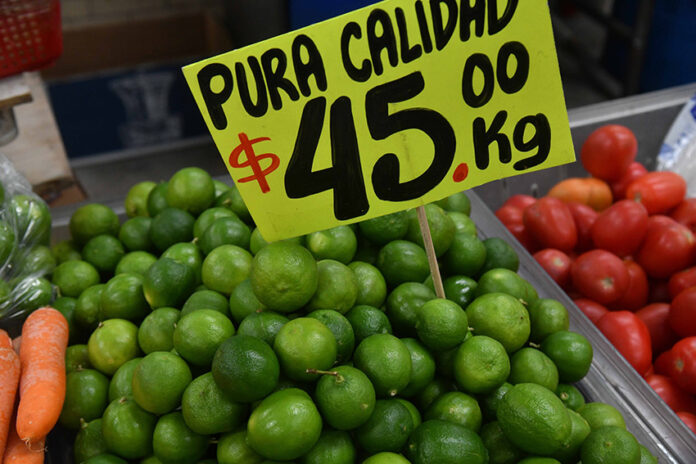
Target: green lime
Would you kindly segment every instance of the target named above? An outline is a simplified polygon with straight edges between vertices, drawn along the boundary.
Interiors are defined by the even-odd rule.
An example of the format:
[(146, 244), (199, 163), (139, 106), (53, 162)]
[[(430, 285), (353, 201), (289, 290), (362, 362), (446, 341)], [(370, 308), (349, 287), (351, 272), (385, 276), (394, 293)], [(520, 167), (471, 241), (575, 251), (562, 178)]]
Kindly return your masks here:
[(200, 238), (212, 223), (213, 223), (218, 219), (225, 217), (238, 218), (232, 211), (226, 208), (218, 207), (212, 207), (202, 212), (196, 220), (194, 224), (193, 232), (194, 238)]
[[(51, 274), (55, 268), (57, 264), (56, 260), (49, 247), (42, 245), (35, 245), (23, 253), (22, 256), (17, 258), (16, 264), (18, 267), (21, 274), (24, 275), (34, 274), (43, 275)], [(0, 265), (4, 264), (4, 260), (0, 260)]]
[[(10, 256), (13, 250), (15, 250), (16, 245), (15, 240), (15, 235), (13, 227), (3, 220), (0, 220), (0, 264), (4, 264)], [(56, 249), (55, 256), (60, 251), (62, 251), (61, 255), (68, 256), (69, 250), (63, 252), (57, 245), (53, 247)], [(65, 241), (62, 248), (68, 248), (72, 241)], [(57, 255), (56, 259), (58, 259)]]
[(217, 434), (232, 431), (242, 425), (246, 418), (246, 407), (227, 398), (214, 381), (212, 373), (208, 372), (192, 381), (184, 392), (182, 399), (182, 413), (187, 426), (196, 433), (206, 435)]
[(129, 190), (124, 203), (126, 213), (129, 217), (142, 216), (149, 216), (147, 202), (150, 192), (155, 188), (157, 184), (151, 181), (143, 181), (132, 186)]
[(488, 452), (481, 438), (473, 431), (454, 423), (438, 420), (429, 420), (422, 423), (409, 438), (406, 453), (410, 461), (414, 464), (426, 464), (430, 463), (447, 464), (485, 464), (489, 462)]
[(140, 216), (131, 218), (124, 222), (119, 231), (118, 238), (122, 243), (126, 250), (131, 251), (152, 251), (154, 247), (150, 237), (150, 233), (152, 222), (152, 218)]
[[(454, 368), (456, 356), (460, 345), (458, 345), (453, 348), (449, 350), (438, 352), (434, 354), (436, 361), (436, 365), (437, 373), (449, 379), (454, 379)], [(466, 339), (470, 338), (470, 333), (468, 333)]]
[(147, 271), (157, 260), (156, 256), (144, 251), (134, 251), (124, 255), (118, 263), (114, 272), (116, 275), (124, 273), (138, 274), (144, 276)]
[(69, 344), (71, 345), (77, 343), (82, 338), (75, 319), (75, 312), (77, 299), (72, 297), (58, 297), (53, 303), (52, 307), (60, 312), (67, 319), (69, 330)]
[(505, 382), (510, 372), (510, 361), (503, 345), (494, 339), (486, 336), (473, 336), (463, 343), (460, 347), (455, 358), (455, 365), (454, 370), (456, 382), (464, 392), (476, 394), (487, 393), (497, 388)]
[(169, 207), (162, 211), (153, 218), (150, 229), (150, 239), (157, 250), (162, 251), (179, 242), (186, 242), (192, 240), (194, 219), (192, 215), (181, 209)]
[(229, 301), (229, 311), (233, 320), (237, 323), (239, 323), (248, 316), (256, 312), (265, 310), (266, 308), (257, 298), (253, 291), (251, 281), (250, 279), (246, 279), (237, 285), (230, 294)]
[(470, 277), (476, 276), (484, 264), (486, 257), (486, 248), (482, 241), (473, 235), (465, 233), (459, 233), (454, 236), (452, 244), (442, 259), (446, 269), (451, 274), (465, 275)]
[(523, 456), (523, 452), (508, 440), (497, 421), (493, 421), (485, 424), (480, 431), (480, 436), (489, 454), (489, 462), (492, 464), (516, 464)]
[(344, 314), (354, 306), (358, 292), (357, 280), (352, 270), (347, 266), (337, 261), (330, 259), (325, 259), (317, 262), (317, 270), (318, 280), (317, 289), (314, 295), (307, 305), (307, 310), (326, 309), (332, 309)]
[(102, 319), (109, 319), (116, 318), (125, 319), (133, 321), (140, 321), (151, 311), (143, 293), (143, 277), (138, 274), (123, 273), (117, 275), (109, 280), (101, 292), (100, 305)]
[(352, 261), (357, 249), (357, 239), (351, 227), (347, 226), (338, 226), (333, 228), (308, 234), (306, 238), (307, 247), (317, 260), (329, 259), (338, 261), (344, 264), (348, 264)]
[(569, 326), (569, 319), (567, 310), (559, 301), (551, 299), (539, 299), (527, 307), (531, 325), (530, 341), (539, 344), (548, 336), (555, 332), (568, 330)]
[(150, 266), (143, 278), (143, 291), (146, 299), (152, 309), (156, 309), (160, 307), (180, 307), (192, 292), (196, 285), (194, 273), (189, 266), (178, 262), (168, 258), (161, 258)]
[(309, 371), (314, 370), (326, 370), (335, 364), (337, 355), (337, 342), (331, 330), (319, 320), (307, 317), (301, 317), (292, 320), (283, 325), (276, 336), (273, 347), (278, 357), (284, 375), (293, 380), (302, 382), (316, 380), (319, 375)]
[(476, 298), (466, 309), (469, 323), (475, 335), (486, 335), (500, 342), (505, 348), (508, 353), (513, 353), (523, 346), (528, 340), (530, 332), (530, 322), (529, 315), (525, 307), (516, 298), (504, 293), (486, 293)]
[(217, 446), (216, 456), (218, 464), (262, 464), (263, 458), (256, 453), (247, 443), (247, 431), (245, 429), (236, 432), (232, 432), (221, 436)]
[(239, 334), (228, 339), (221, 344), (214, 357), (211, 370), (215, 381), (219, 388), (232, 400), (237, 402), (250, 403), (263, 398), (275, 389), (278, 382), (280, 368), (278, 359), (270, 346), (260, 338)]
[(317, 310), (308, 314), (307, 317), (316, 319), (323, 323), (332, 333), (336, 340), (337, 348), (336, 363), (343, 363), (351, 358), (355, 345), (355, 337), (353, 329), (349, 321), (341, 314), (334, 310)]
[(418, 336), (423, 343), (431, 349), (435, 351), (445, 351), (453, 348), (463, 342), (468, 332), (468, 326), (467, 313), (454, 302), (444, 299), (433, 299), (422, 305), (417, 311), (416, 328)]
[(299, 245), (286, 242), (276, 242), (268, 245), (258, 252), (254, 258), (250, 278), (253, 291), (259, 301), (271, 310), (283, 313), (290, 313), (301, 308), (310, 301), (317, 288), (318, 282), (317, 264), (312, 255), (307, 249)]
[(323, 417), (330, 426), (339, 430), (352, 430), (364, 424), (369, 418), (374, 410), (376, 398), (374, 388), (368, 377), (361, 371), (351, 366), (339, 366), (321, 376), (317, 384), (315, 394), (316, 403)]
[(429, 274), (430, 270), (426, 253), (421, 247), (411, 242), (403, 240), (396, 240), (386, 244), (379, 252), (376, 265), (383, 275), (390, 287), (394, 288), (405, 282), (423, 282)]
[(214, 179), (213, 178), (213, 182), (215, 190), (215, 199), (219, 198), (222, 194), (231, 190), (231, 187), (225, 183), (221, 181)]
[(83, 462), (86, 464), (126, 464), (128, 462), (114, 455), (108, 453), (104, 453), (99, 455), (93, 456)]
[(400, 285), (393, 290), (389, 295), (386, 302), (386, 313), (391, 323), (395, 333), (404, 336), (416, 336), (417, 313), (420, 308), (427, 302), (436, 298), (435, 292), (423, 284), (415, 282), (408, 282)]
[[(19, 194), (13, 196), (10, 200), (6, 210), (11, 216), (17, 241), (21, 244), (27, 244), (32, 243), (37, 244), (48, 245), (49, 243), (51, 228), (51, 216), (48, 207), (44, 201), (37, 196)], [(97, 218), (92, 218), (93, 221)]]
[(316, 407), (307, 393), (297, 388), (289, 388), (274, 393), (265, 398), (252, 413), (249, 419), (247, 427), (247, 439), (250, 446), (259, 454), (268, 459), (281, 460), (290, 460), (298, 458), (311, 450), (318, 440), (322, 429), (322, 419)]
[[(47, 306), (54, 299), (52, 283), (41, 277), (32, 277), (30, 276), (23, 279), (17, 283), (11, 291), (12, 297), (15, 302), (17, 310), (21, 312), (30, 312), (41, 307)], [(7, 294), (3, 288), (3, 293)]]
[(231, 321), (224, 315), (212, 309), (200, 309), (184, 316), (177, 322), (173, 335), (174, 347), (181, 357), (192, 364), (204, 367), (210, 366), (216, 351), (222, 342), (234, 335), (235, 329)]
[(490, 270), (498, 268), (505, 268), (517, 273), (519, 266), (519, 257), (513, 248), (504, 240), (497, 237), (492, 237), (487, 239), (483, 242), (486, 249), (486, 260), (480, 272), (482, 274)]
[(152, 454), (152, 441), (155, 425), (157, 421), (156, 416), (147, 412), (141, 408), (132, 399), (121, 398), (111, 402), (104, 412), (102, 419), (102, 434), (108, 450), (126, 459), (137, 459), (146, 457)]
[(180, 311), (174, 308), (166, 307), (162, 307), (153, 311), (145, 317), (138, 330), (138, 342), (141, 349), (145, 354), (157, 351), (170, 351), (174, 348), (173, 337), (176, 325), (180, 317)]
[(572, 424), (567, 409), (554, 393), (537, 384), (523, 383), (514, 386), (502, 399), (498, 407), (497, 416), (498, 421), (507, 438), (524, 451), (542, 456), (548, 456), (562, 449), (571, 432)]
[[(430, 230), (435, 253), (438, 257), (443, 256), (451, 246), (453, 242), (455, 234), (455, 228), (454, 223), (441, 207), (434, 204), (429, 204), (424, 207), (426, 212), (427, 220)], [(409, 228), (406, 235), (406, 239), (423, 247), (423, 239), (416, 209), (408, 211)]]
[(583, 378), (589, 370), (593, 356), (593, 350), (591, 345), (587, 339), (581, 334), (564, 330), (556, 332), (545, 338), (541, 345), (541, 350), (554, 362), (558, 369), (559, 379), (562, 382), (571, 383), (576, 382)]
[(589, 423), (591, 429), (594, 430), (606, 426), (614, 426), (626, 428), (625, 422), (620, 412), (614, 407), (608, 404), (597, 402), (586, 403), (576, 411)]
[(640, 464), (658, 464), (658, 461), (656, 457), (644, 446), (639, 444), (640, 450)]
[(590, 433), (591, 431), (590, 427), (585, 419), (573, 410), (568, 410), (568, 413), (571, 420), (571, 432), (568, 438), (564, 443), (562, 448), (552, 456), (562, 462), (578, 462), (581, 445)]
[(345, 316), (350, 323), (353, 329), (355, 337), (355, 343), (358, 344), (363, 340), (373, 334), (385, 333), (392, 334), (392, 328), (389, 319), (384, 312), (374, 307), (366, 305), (358, 305), (351, 309)]
[(101, 417), (108, 403), (108, 395), (109, 379), (94, 369), (83, 369), (68, 374), (66, 378), (66, 394), (59, 420), (62, 425), (70, 429), (79, 430), (81, 420), (90, 421)]
[(253, 220), (248, 209), (243, 200), (240, 193), (234, 185), (231, 189), (225, 192), (216, 199), (215, 205), (227, 208), (233, 212), (243, 221), (248, 224), (252, 224)]
[(89, 360), (93, 367), (107, 375), (113, 375), (120, 366), (129, 360), (134, 358), (139, 354), (139, 350), (137, 342), (137, 327), (130, 321), (119, 319), (110, 319), (99, 324), (89, 338), (88, 345)]
[(89, 360), (87, 345), (83, 344), (76, 344), (74, 345), (68, 346), (66, 350), (65, 361), (66, 374), (77, 371), (91, 368), (92, 367)]
[(523, 300), (527, 293), (523, 280), (516, 272), (503, 268), (495, 268), (485, 273), (479, 278), (476, 293), (476, 297), (490, 293), (505, 293), (517, 299)]
[(358, 247), (356, 253), (354, 257), (354, 261), (358, 261), (363, 262), (374, 265), (376, 264), (379, 251), (379, 246), (374, 244), (361, 235), (358, 235)]
[(224, 295), (212, 290), (204, 289), (206, 290), (199, 290), (191, 294), (184, 304), (181, 311), (181, 317), (185, 316), (199, 309), (208, 309), (217, 311), (224, 315), (228, 315), (228, 302)]
[(165, 415), (159, 418), (155, 427), (153, 435), (153, 451), (155, 456), (164, 463), (179, 464), (193, 464), (203, 457), (209, 444), (209, 440), (207, 436), (196, 433), (187, 426), (184, 420), (182, 413), (177, 411)]
[(518, 464), (561, 464), (559, 461), (553, 458), (544, 457), (540, 457), (534, 456), (536, 457), (528, 457), (523, 459), (518, 462)]
[(409, 397), (415, 396), (433, 380), (435, 375), (435, 360), (429, 351), (418, 341), (412, 338), (405, 338), (401, 341), (406, 345), (410, 353), (411, 363), (411, 372), (409, 382), (406, 387), (400, 392), (400, 396)]
[(90, 263), (83, 261), (67, 261), (57, 266), (54, 271), (52, 277), (52, 282), (58, 287), (60, 296), (77, 297), (86, 289), (99, 283), (100, 279), (98, 271)]
[(113, 375), (109, 387), (109, 402), (122, 398), (132, 398), (132, 380), (134, 371), (142, 358), (138, 357), (139, 358), (134, 358), (121, 365)]
[(91, 264), (101, 273), (112, 273), (116, 267), (121, 258), (125, 255), (125, 251), (120, 241), (116, 238), (110, 235), (100, 235), (90, 239), (83, 248), (82, 252), (82, 256), (85, 261)]
[(449, 212), (458, 212), (469, 216), (471, 211), (471, 203), (465, 192), (459, 192), (436, 202), (436, 204), (445, 210)]
[(147, 411), (157, 414), (164, 414), (178, 407), (184, 391), (192, 379), (191, 371), (185, 361), (178, 356), (169, 352), (154, 352), (145, 356), (135, 368), (132, 381), (133, 397), (137, 404)]
[(416, 400), (420, 410), (425, 410), (439, 397), (445, 393), (456, 389), (456, 386), (451, 381), (437, 377), (424, 388), (421, 391), (417, 396)]
[[(249, 248), (252, 254), (255, 255), (263, 248), (269, 243), (261, 236), (260, 229), (256, 228), (251, 232), (251, 237), (249, 243)], [(304, 236), (295, 237), (283, 240), (283, 242), (292, 243), (299, 245), (304, 245)]]
[[(58, 242), (51, 247), (51, 251), (58, 265), (71, 260), (82, 260), (81, 255), (73, 240), (68, 239)], [(14, 242), (14, 232), (12, 232), (11, 239), (7, 234), (6, 229), (10, 227), (3, 221), (0, 221), (0, 262), (5, 262), (11, 250), (11, 246)]]
[(219, 292), (225, 295), (230, 295), (237, 285), (248, 278), (251, 271), (253, 259), (252, 255), (244, 249), (234, 245), (222, 245), (209, 253), (203, 262), (202, 269), (202, 280), (204, 285), (208, 288)]
[(385, 451), (398, 452), (403, 448), (414, 428), (413, 420), (407, 407), (395, 399), (376, 400), (374, 410), (367, 420), (355, 432), (355, 439), (359, 446), (368, 453), (372, 454)]
[(528, 383), (532, 383), (540, 385), (554, 392), (558, 386), (559, 376), (557, 367), (551, 359), (541, 351), (530, 347), (526, 347), (521, 349), (512, 355), (510, 362), (511, 366), (510, 375), (508, 381), (513, 384)]
[(239, 219), (235, 217), (225, 217), (218, 219), (209, 226), (201, 236), (198, 244), (205, 254), (209, 254), (215, 249), (223, 245), (234, 245), (245, 249), (249, 249), (250, 235), (250, 231), (248, 226)]
[(238, 329), (238, 333), (259, 338), (272, 346), (279, 331), (290, 319), (278, 313), (267, 311), (261, 311), (250, 314), (243, 319)]
[(359, 305), (367, 305), (376, 307), (380, 307), (385, 302), (387, 294), (387, 289), (386, 282), (380, 271), (374, 266), (365, 262), (355, 261), (348, 266), (353, 272), (355, 276), (358, 288), (358, 294), (354, 304)]
[(348, 433), (340, 431), (324, 430), (319, 439), (312, 449), (302, 457), (301, 464), (323, 464), (327, 463), (338, 464), (351, 464), (355, 463), (356, 457), (356, 451), (352, 441), (351, 437)]
[(477, 237), (477, 230), (476, 225), (472, 219), (468, 216), (463, 213), (454, 211), (448, 211), (447, 214), (452, 220), (455, 226), (455, 234), (464, 233), (469, 234)]
[(409, 227), (408, 214), (405, 210), (390, 214), (369, 219), (358, 224), (361, 234), (373, 243), (379, 245), (384, 245), (391, 241), (401, 239), (406, 236)]
[(446, 297), (448, 299), (458, 304), (460, 307), (465, 308), (474, 300), (475, 291), (478, 283), (473, 279), (469, 277), (456, 275), (457, 276), (450, 276), (443, 281), (443, 285)]
[(194, 215), (198, 215), (210, 206), (215, 201), (215, 188), (211, 177), (208, 173), (201, 169), (196, 167), (188, 167), (179, 170), (169, 180), (166, 196), (167, 202), (170, 206), (184, 210)]
[(411, 464), (408, 460), (399, 454), (388, 452), (383, 452), (372, 455), (368, 458), (361, 463), (363, 464)]
[(442, 395), (433, 402), (426, 411), (424, 415), (424, 421), (432, 420), (436, 419), (451, 422), (460, 425), (475, 432), (479, 431), (482, 421), (482, 414), (478, 402), (473, 397), (461, 392), (450, 392)]
[(641, 460), (641, 454), (640, 447), (633, 435), (624, 428), (615, 426), (605, 426), (593, 430), (582, 444), (581, 451), (581, 459), (584, 464), (608, 464), (612, 463), (639, 464)]
[(163, 182), (156, 185), (150, 192), (147, 199), (147, 210), (151, 218), (156, 216), (169, 206), (166, 197), (168, 186), (168, 182)]
[(407, 387), (411, 376), (411, 357), (409, 349), (399, 338), (389, 334), (376, 334), (368, 337), (359, 344), (354, 353), (353, 361), (356, 367), (364, 372), (373, 383), (377, 396), (382, 397), (393, 397)]
[(502, 399), (513, 386), (511, 383), (506, 382), (497, 388), (484, 396), (480, 404), (482, 407), (482, 411), (485, 417), (490, 420), (491, 419), (495, 420), (499, 404)]
[(74, 459), (74, 463), (81, 463), (92, 457), (107, 453), (107, 448), (102, 433), (102, 419), (98, 418), (87, 423), (83, 422), (76, 436), (73, 447)]
[(201, 274), (203, 259), (200, 249), (194, 243), (186, 242), (176, 243), (163, 252), (161, 256), (163, 258), (169, 258), (189, 266), (194, 273), (197, 283), (201, 283)]
[(69, 224), (69, 228), (73, 239), (78, 246), (82, 246), (94, 237), (105, 234), (117, 236), (119, 229), (119, 219), (115, 212), (107, 206), (96, 203), (81, 206), (76, 210), (71, 217)]
[(8, 282), (3, 279), (0, 279), (0, 306), (4, 306), (9, 301), (12, 292), (12, 288)]
[(402, 398), (396, 398), (396, 400), (405, 406), (409, 410), (414, 425), (414, 429), (419, 426), (422, 422), (421, 414), (416, 406), (412, 402)]
[(578, 411), (581, 407), (585, 405), (585, 400), (582, 394), (575, 386), (567, 384), (559, 383), (559, 384), (556, 390), (556, 394), (566, 406), (569, 409), (576, 411)]

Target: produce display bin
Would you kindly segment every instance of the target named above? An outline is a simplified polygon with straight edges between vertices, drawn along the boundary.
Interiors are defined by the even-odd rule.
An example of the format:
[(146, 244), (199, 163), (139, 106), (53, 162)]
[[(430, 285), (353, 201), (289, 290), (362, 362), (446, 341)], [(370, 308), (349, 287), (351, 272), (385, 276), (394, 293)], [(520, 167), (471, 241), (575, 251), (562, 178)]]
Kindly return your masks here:
[[(476, 222), (480, 238), (501, 237), (513, 246), (520, 258), (520, 275), (529, 281), (543, 298), (553, 298), (564, 304), (569, 310), (570, 328), (586, 336), (594, 347), (594, 359), (589, 373), (577, 385), (588, 401), (597, 401), (612, 404), (623, 414), (629, 431), (658, 458), (661, 464), (684, 464), (696, 462), (696, 437), (615, 349), (563, 291), (496, 218), (492, 211), (500, 206), (508, 196), (517, 193), (543, 194), (560, 179), (575, 176), (586, 176), (579, 163), (564, 166), (495, 182), (475, 189), (469, 193), (472, 205), (471, 217)], [(638, 138), (639, 148), (638, 160), (650, 167), (654, 167), (654, 157), (659, 151), (663, 138), (683, 104), (696, 92), (696, 84), (572, 110), (569, 114), (574, 142), (578, 154), (582, 143), (589, 133), (601, 125), (612, 123), (620, 123), (632, 129)], [(70, 435), (58, 427), (49, 437), (47, 462), (54, 464), (70, 464), (72, 460)], [(54, 241), (70, 237), (68, 226), (71, 213), (81, 205), (53, 209)], [(122, 199), (104, 203), (112, 207), (121, 217), (125, 217)], [(232, 183), (228, 175), (217, 179), (227, 183)]]

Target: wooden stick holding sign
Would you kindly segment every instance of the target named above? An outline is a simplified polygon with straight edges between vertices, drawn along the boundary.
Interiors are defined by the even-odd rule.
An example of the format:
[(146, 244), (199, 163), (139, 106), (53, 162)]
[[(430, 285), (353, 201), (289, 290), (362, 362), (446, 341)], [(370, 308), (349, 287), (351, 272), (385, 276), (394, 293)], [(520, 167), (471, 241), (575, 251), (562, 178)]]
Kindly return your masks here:
[(419, 224), (424, 243), (425, 248), (429, 263), (430, 270), (436, 294), (438, 298), (446, 299), (442, 279), (440, 274), (439, 267), (433, 244), (432, 237), (425, 209), (422, 205), (417, 207), (417, 211)]

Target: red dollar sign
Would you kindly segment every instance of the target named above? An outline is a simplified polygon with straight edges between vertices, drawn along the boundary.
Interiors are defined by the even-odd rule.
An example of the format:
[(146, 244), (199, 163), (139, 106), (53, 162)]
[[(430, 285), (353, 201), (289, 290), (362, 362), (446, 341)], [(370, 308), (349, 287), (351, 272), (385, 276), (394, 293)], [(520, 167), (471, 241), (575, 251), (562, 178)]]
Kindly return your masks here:
[[(270, 189), (265, 177), (267, 176), (279, 167), (280, 161), (278, 155), (271, 153), (266, 153), (258, 155), (254, 152), (253, 145), (259, 142), (266, 141), (270, 141), (270, 137), (261, 137), (250, 140), (244, 132), (239, 134), (240, 143), (231, 153), (229, 157), (229, 163), (231, 167), (238, 168), (251, 167), (253, 174), (247, 177), (238, 179), (237, 182), (242, 183), (253, 181), (257, 181), (261, 189), (262, 193), (267, 193)], [(261, 168), (260, 161), (265, 159), (270, 159), (271, 163), (266, 169)], [(246, 161), (240, 162), (240, 156), (242, 152), (246, 154)]]

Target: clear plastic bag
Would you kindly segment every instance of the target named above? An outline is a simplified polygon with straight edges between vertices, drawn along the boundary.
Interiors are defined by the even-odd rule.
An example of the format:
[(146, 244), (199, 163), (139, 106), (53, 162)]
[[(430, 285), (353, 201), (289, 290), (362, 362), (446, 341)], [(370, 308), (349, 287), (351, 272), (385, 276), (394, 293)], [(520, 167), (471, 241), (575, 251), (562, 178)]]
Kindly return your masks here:
[(14, 167), (6, 157), (0, 154), (0, 327), (10, 327), (20, 322), (33, 310), (51, 303), (54, 297), (52, 285), (44, 276), (51, 273), (55, 265), (55, 259), (49, 247), (51, 228), (50, 210), (44, 201), (32, 191), (31, 185)]
[(686, 180), (688, 186), (687, 197), (696, 197), (696, 94), (687, 103), (677, 117), (666, 136), (657, 159), (657, 170), (664, 171), (670, 171), (678, 173)]

